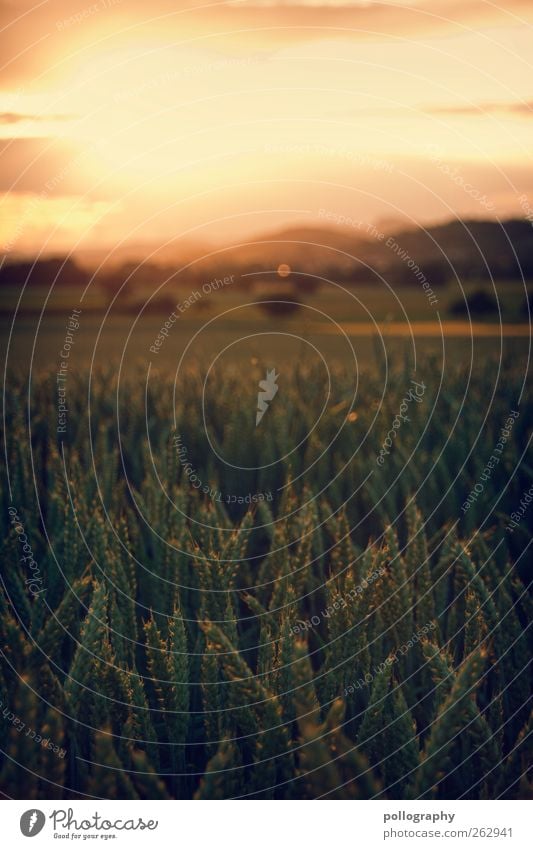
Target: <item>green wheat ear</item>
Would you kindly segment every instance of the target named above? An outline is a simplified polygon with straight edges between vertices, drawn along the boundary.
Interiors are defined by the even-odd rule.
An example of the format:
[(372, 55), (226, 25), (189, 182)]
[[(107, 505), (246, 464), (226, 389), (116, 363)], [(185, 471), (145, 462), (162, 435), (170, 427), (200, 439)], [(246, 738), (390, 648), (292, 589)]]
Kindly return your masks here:
[(90, 676), (95, 660), (100, 657), (108, 622), (107, 612), (108, 604), (108, 594), (104, 583), (99, 584), (95, 580), (92, 601), (82, 627), (80, 638), (65, 684), (65, 696), (70, 705), (74, 716), (78, 717), (84, 687), (91, 684)]
[(114, 747), (110, 728), (108, 727), (95, 735), (94, 760), (88, 780), (88, 792), (95, 796), (99, 795), (104, 798), (129, 799), (139, 799), (138, 794)]
[(170, 653), (171, 661), (170, 667), (172, 675), (172, 685), (169, 699), (174, 712), (174, 718), (172, 724), (172, 738), (174, 743), (178, 745), (180, 756), (179, 761), (184, 764), (183, 747), (187, 740), (190, 714), (189, 676), (190, 678), (187, 639), (185, 627), (180, 611), (176, 609), (169, 625), (169, 644), (168, 649)]
[(413, 597), (415, 601), (414, 612), (414, 623), (416, 627), (423, 627), (426, 623), (431, 622), (435, 619), (435, 610), (433, 596), (433, 579), (431, 574), (425, 525), (421, 512), (411, 498), (406, 507), (407, 529), (408, 539), (406, 555), (406, 569), (413, 586)]
[(472, 714), (479, 715), (475, 702), (476, 691), (486, 663), (486, 652), (478, 648), (462, 665), (456, 676), (452, 686), (439, 708), (423, 753), (423, 759), (416, 778), (415, 791), (417, 797), (435, 794), (439, 783), (445, 776), (453, 762), (453, 753), (459, 750), (459, 736), (472, 719)]
[(307, 645), (299, 640), (295, 646), (294, 683), (293, 702), (299, 734), (297, 752), (298, 764), (298, 780), (295, 786), (300, 798), (316, 798), (324, 794), (332, 798), (347, 798), (341, 787), (341, 774), (337, 765), (332, 759), (326, 736), (324, 733), (325, 727), (320, 721), (320, 709), (313, 682), (313, 675), (307, 653)]
[(149, 760), (147, 753), (139, 749), (135, 749), (131, 751), (132, 773), (132, 782), (139, 799), (168, 799), (172, 798), (169, 794), (162, 778), (158, 775), (157, 771)]
[(206, 770), (194, 798), (198, 800), (213, 799), (230, 799), (240, 794), (241, 783), (239, 779), (242, 767), (237, 747), (229, 741), (222, 741), (216, 753), (207, 764)]
[(255, 765), (253, 781), (258, 790), (269, 785), (265, 780), (274, 784), (285, 780), (291, 769), (290, 741), (287, 729), (283, 724), (282, 712), (279, 698), (270, 692), (258, 677), (253, 674), (250, 668), (221, 629), (212, 623), (206, 622), (201, 625), (206, 637), (208, 650), (216, 651), (227, 683), (228, 693), (228, 706), (234, 719), (236, 731), (247, 738), (247, 745), (251, 748)]
[(383, 733), (387, 703), (390, 696), (389, 692), (391, 680), (392, 670), (390, 665), (385, 665), (378, 673), (372, 682), (370, 700), (357, 735), (357, 743), (359, 748), (366, 756), (372, 765), (381, 763), (386, 756), (389, 750), (388, 746), (389, 742)]
[[(88, 576), (77, 578), (67, 589), (59, 606), (53, 615), (49, 617), (37, 639), (37, 645), (40, 652), (50, 659), (57, 661), (63, 643), (75, 625), (80, 611), (80, 606), (85, 605), (89, 599), (92, 586), (92, 579)], [(36, 653), (36, 663), (43, 656)]]
[(504, 798), (531, 798), (533, 794), (533, 781), (530, 775), (531, 757), (531, 748), (533, 736), (533, 709), (527, 721), (521, 729), (513, 746), (512, 750), (501, 774), (499, 784), (499, 789)]

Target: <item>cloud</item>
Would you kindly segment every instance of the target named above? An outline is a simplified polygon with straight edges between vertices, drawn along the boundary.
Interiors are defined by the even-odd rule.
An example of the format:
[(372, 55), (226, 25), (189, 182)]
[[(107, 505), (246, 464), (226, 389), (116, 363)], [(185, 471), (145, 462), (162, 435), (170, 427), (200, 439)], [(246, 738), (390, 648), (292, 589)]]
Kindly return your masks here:
[[(154, 0), (148, 5), (145, 0), (87, 3), (80, 2), (77, 9), (73, 9), (72, 0), (53, 0), (36, 4), (31, 0), (13, 3), (0, 0), (0, 30), (4, 30), (3, 62), (0, 71), (0, 81), (22, 84), (55, 67), (60, 71), (63, 60), (95, 46), (112, 48), (115, 39), (122, 43), (125, 38), (199, 39), (198, 46), (247, 49), (325, 39), (372, 40), (403, 38), (415, 39), (476, 31), (491, 26), (519, 26), (533, 21), (533, 5), (530, 0), (507, 0), (504, 6), (482, 0), (406, 0), (405, 6), (399, 2), (323, 2), (312, 0), (293, 0), (289, 2), (274, 0), (238, 0), (206, 6), (203, 0)], [(78, 21), (72, 17), (96, 6), (99, 10)]]
[(525, 102), (501, 103), (491, 103), (489, 102), (471, 105), (464, 105), (434, 106), (425, 108), (421, 110), (428, 114), (434, 114), (478, 117), (489, 114), (503, 114), (507, 115), (514, 114), (529, 118), (533, 118), (533, 101), (527, 101)]
[(71, 116), (65, 115), (31, 115), (12, 112), (4, 112), (0, 114), (0, 125), (5, 124), (10, 125), (25, 122), (37, 122), (44, 121), (49, 122), (66, 121), (71, 120)]
[[(413, 38), (464, 32), (464, 27), (476, 29), (500, 24), (510, 26), (521, 23), (515, 16), (533, 21), (533, 9), (530, 0), (508, 0), (505, 8), (480, 0), (468, 0), (461, 2), (454, 0), (419, 0), (415, 2), (315, 2), (308, 0), (281, 2), (274, 0), (236, 0), (205, 9), (202, 0), (198, 0), (201, 7), (197, 9), (187, 2), (188, 8), (165, 20), (165, 25), (172, 25), (173, 19), (177, 26), (184, 29), (201, 27), (209, 33), (242, 29), (248, 29), (247, 37), (255, 41), (259, 38), (284, 42), (330, 38), (343, 38), (359, 40), (401, 36)], [(146, 6), (144, 1), (128, 4), (131, 12), (146, 19)], [(175, 12), (176, 3), (159, 0), (153, 8), (166, 15), (170, 6)]]
[[(533, 3), (529, 0), (506, 0), (505, 4), (474, 0), (406, 0), (404, 5), (399, 2), (329, 2), (310, 0), (235, 0), (231, 2), (206, 4), (205, 0), (129, 0), (76, 1), (74, 9), (72, 0), (50, 0), (36, 3), (32, 0), (0, 0), (0, 27), (3, 37), (0, 89), (28, 88), (62, 79), (77, 62), (84, 61), (95, 50), (111, 50), (129, 41), (164, 42), (172, 39), (181, 44), (194, 43), (194, 47), (242, 53), (327, 40), (370, 42), (404, 39), (412, 41), (475, 32), (491, 27), (518, 27), (533, 23)], [(72, 18), (93, 7), (99, 10), (77, 21)]]
[(56, 195), (76, 195), (89, 192), (92, 198), (100, 199), (107, 196), (105, 186), (93, 188), (86, 171), (87, 158), (83, 150), (72, 144), (61, 141), (52, 141), (48, 138), (9, 138), (0, 140), (0, 191), (16, 194), (30, 193)]

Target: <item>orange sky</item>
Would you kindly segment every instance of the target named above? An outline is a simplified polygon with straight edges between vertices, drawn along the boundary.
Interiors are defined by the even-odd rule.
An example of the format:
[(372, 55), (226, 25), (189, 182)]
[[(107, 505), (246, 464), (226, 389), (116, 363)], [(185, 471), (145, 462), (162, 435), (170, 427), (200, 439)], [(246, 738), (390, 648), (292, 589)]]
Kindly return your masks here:
[(79, 246), (111, 246), (121, 241), (160, 243), (179, 238), (219, 241), (243, 237), (291, 222), (323, 223), (319, 209), (370, 221), (398, 219), (420, 223), (451, 218), (523, 215), (526, 201), (533, 205), (533, 48), (533, 3), (529, 0), (507, 0), (502, 6), (482, 0), (422, 0), (407, 5), (400, 3), (239, 0), (222, 3), (119, 0), (30, 2), (0, 2), (0, 252), (71, 250)]

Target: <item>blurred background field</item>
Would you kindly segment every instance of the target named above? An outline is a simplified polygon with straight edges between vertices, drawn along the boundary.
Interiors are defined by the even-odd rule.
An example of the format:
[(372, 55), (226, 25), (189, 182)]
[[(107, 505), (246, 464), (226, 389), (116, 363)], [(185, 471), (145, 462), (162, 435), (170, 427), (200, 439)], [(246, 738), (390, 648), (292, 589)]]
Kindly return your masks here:
[[(38, 260), (13, 256), (0, 267), (1, 323), (4, 340), (16, 311), (16, 329), (10, 341), (10, 363), (26, 363), (34, 338), (38, 362), (53, 366), (66, 320), (74, 307), (82, 310), (81, 325), (76, 337), (76, 356), (85, 361), (92, 353), (99, 333), (97, 360), (125, 354), (125, 365), (153, 360), (156, 365), (172, 369), (192, 338), (200, 331), (187, 356), (208, 357), (240, 336), (274, 332), (298, 334), (322, 348), (324, 356), (342, 360), (350, 355), (342, 330), (353, 340), (361, 363), (370, 363), (377, 347), (372, 337), (384, 334), (390, 357), (414, 335), (422, 348), (448, 358), (471, 359), (471, 333), (474, 337), (473, 357), (498, 350), (502, 335), (504, 352), (527, 358), (531, 299), (533, 229), (528, 221), (510, 220), (501, 225), (488, 221), (451, 222), (425, 229), (415, 228), (374, 239), (351, 227), (301, 226), (264, 234), (246, 244), (232, 242), (218, 247), (181, 242), (168, 245), (123, 245), (119, 250), (79, 252), (67, 258), (43, 256)], [(148, 351), (155, 337), (173, 311), (178, 315), (165, 342), (153, 358)], [(290, 354), (284, 338), (278, 337), (280, 355)], [(441, 332), (452, 344), (440, 340)], [(240, 349), (231, 348), (237, 358)]]
[[(33, 309), (19, 313), (10, 339), (12, 316), (6, 312), (0, 317), (0, 328), (5, 352), (9, 339), (9, 365), (27, 370), (35, 343), (34, 364), (54, 368), (57, 363), (68, 317), (75, 307), (82, 309), (71, 360), (86, 367), (95, 352), (95, 362), (105, 363), (124, 354), (123, 368), (127, 370), (152, 361), (153, 367), (173, 370), (190, 341), (197, 336), (187, 356), (208, 360), (237, 337), (266, 333), (296, 334), (318, 346), (327, 359), (344, 360), (354, 355), (336, 323), (347, 333), (360, 364), (384, 363), (385, 354), (390, 362), (403, 356), (406, 350), (435, 354), (439, 360), (468, 362), (502, 350), (503, 354), (527, 360), (530, 346), (523, 285), (506, 282), (502, 306), (502, 327), (497, 312), (479, 315), (457, 315), (450, 310), (457, 297), (447, 288), (439, 292), (439, 323), (421, 291), (413, 288), (402, 289), (395, 297), (374, 287), (358, 287), (347, 292), (331, 287), (297, 296), (301, 306), (288, 314), (270, 315), (257, 302), (257, 298), (242, 285), (205, 296), (179, 316), (156, 355), (148, 350), (177, 303), (190, 296), (194, 289), (178, 291), (158, 309), (143, 309), (143, 304), (127, 312), (113, 307), (105, 318), (108, 301), (101, 292), (89, 293), (82, 303), (67, 290), (56, 290), (41, 318), (42, 294), (27, 298)], [(293, 348), (281, 334), (277, 339), (279, 358), (290, 357)], [(245, 345), (248, 357), (257, 357), (261, 351), (261, 340), (252, 338)], [(464, 288), (467, 294), (490, 290), (490, 286), (473, 283)], [(230, 349), (229, 355), (238, 361), (243, 355), (243, 347)], [(273, 292), (272, 299), (286, 299), (286, 293)]]

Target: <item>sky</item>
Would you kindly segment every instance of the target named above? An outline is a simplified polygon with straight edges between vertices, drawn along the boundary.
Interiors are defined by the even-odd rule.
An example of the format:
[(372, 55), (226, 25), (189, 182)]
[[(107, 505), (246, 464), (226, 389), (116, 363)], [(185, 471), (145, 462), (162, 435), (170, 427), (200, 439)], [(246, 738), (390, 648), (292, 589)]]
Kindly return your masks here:
[(234, 0), (214, 3), (173, 0), (40, 0), (0, 0), (0, 254), (44, 253), (129, 244), (235, 243), (294, 224), (322, 226), (326, 219), (423, 225), (453, 218), (504, 218), (525, 215), (533, 206), (533, 3), (529, 0), (507, 0), (501, 4), (479, 0), (414, 0), (410, 4), (311, 0)]

